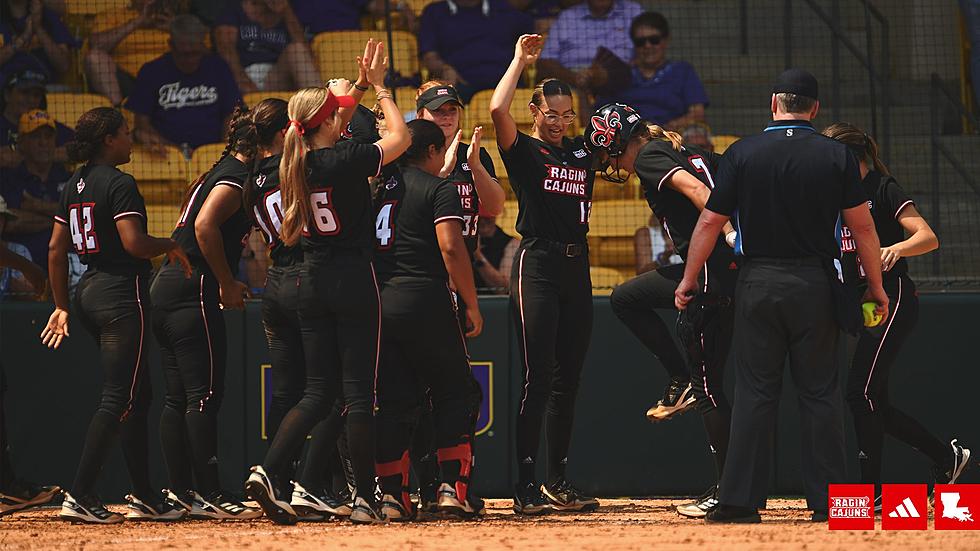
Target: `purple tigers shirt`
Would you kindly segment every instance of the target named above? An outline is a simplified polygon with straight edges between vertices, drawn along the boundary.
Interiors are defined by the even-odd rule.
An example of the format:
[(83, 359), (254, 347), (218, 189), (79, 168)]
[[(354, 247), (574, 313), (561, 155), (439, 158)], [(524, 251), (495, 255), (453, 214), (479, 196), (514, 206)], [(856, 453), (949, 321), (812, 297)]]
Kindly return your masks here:
[(136, 113), (149, 116), (152, 125), (164, 138), (176, 144), (186, 143), (193, 147), (223, 141), (223, 123), (226, 118), (243, 99), (229, 67), (221, 58), (215, 55), (209, 55), (204, 57), (197, 71), (191, 74), (182, 73), (177, 68), (169, 52), (146, 64), (140, 69), (133, 92), (127, 100), (126, 107)]

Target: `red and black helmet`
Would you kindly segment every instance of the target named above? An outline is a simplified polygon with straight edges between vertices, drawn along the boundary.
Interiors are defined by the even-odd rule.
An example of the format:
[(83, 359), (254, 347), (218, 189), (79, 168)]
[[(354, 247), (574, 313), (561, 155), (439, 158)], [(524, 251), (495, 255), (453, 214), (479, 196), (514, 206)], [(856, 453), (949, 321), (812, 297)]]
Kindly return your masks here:
[(605, 150), (610, 157), (617, 157), (623, 153), (631, 137), (635, 131), (643, 126), (642, 118), (638, 112), (628, 105), (620, 103), (609, 103), (599, 108), (591, 117), (585, 130), (584, 138), (593, 154), (599, 150)]

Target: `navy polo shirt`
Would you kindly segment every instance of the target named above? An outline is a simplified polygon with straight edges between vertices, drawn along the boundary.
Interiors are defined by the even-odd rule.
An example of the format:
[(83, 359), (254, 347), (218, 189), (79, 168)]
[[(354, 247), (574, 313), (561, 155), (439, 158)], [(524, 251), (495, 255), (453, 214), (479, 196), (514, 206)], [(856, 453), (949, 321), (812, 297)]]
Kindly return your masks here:
[[(27, 170), (26, 166), (23, 162), (16, 167), (0, 170), (0, 194), (6, 201), (9, 208), (20, 209), (23, 201), (24, 191), (40, 200), (57, 203), (60, 199), (61, 190), (72, 175), (60, 164), (53, 164), (49, 172), (47, 179), (43, 181)], [(8, 235), (7, 240), (24, 245), (30, 252), (34, 262), (46, 270), (48, 247), (52, 231), (50, 227), (45, 230), (29, 234)]]
[(419, 55), (434, 51), (447, 63), (453, 67), (472, 89), (477, 90), (494, 88), (506, 70), (514, 54), (515, 43), (520, 35), (533, 33), (534, 23), (531, 17), (512, 8), (506, 0), (490, 0), (488, 14), (484, 16), (481, 2), (474, 7), (458, 6), (457, 12), (452, 14), (447, 2), (430, 3), (422, 12), (419, 36)]
[(602, 98), (597, 105), (602, 105), (613, 101), (630, 105), (639, 112), (644, 119), (657, 124), (663, 125), (686, 114), (691, 105), (700, 104), (708, 105), (708, 98), (703, 86), (693, 66), (684, 61), (669, 61), (649, 79), (645, 78), (639, 70), (634, 67), (631, 87), (610, 98)]
[(773, 121), (762, 134), (741, 139), (728, 148), (720, 163), (706, 208), (716, 213), (732, 217), (737, 233), (735, 253), (750, 257), (807, 258), (839, 259), (841, 255), (840, 232), (842, 210), (855, 207), (868, 200), (862, 187), (857, 160), (844, 144), (816, 132), (811, 123), (804, 120)]

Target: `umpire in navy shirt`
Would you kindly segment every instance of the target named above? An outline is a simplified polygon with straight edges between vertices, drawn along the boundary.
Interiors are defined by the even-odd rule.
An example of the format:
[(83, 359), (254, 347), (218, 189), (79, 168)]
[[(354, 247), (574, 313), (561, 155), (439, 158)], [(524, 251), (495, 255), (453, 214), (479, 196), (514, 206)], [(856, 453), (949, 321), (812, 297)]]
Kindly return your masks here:
[(771, 99), (772, 122), (761, 135), (744, 138), (731, 146), (721, 160), (714, 188), (693, 234), (684, 276), (676, 291), (676, 307), (683, 309), (697, 290), (697, 276), (724, 225), (732, 216), (736, 230), (735, 249), (744, 259), (736, 287), (735, 334), (736, 385), (729, 452), (720, 485), (719, 506), (707, 515), (707, 522), (760, 522), (757, 508), (765, 503), (769, 483), (773, 436), (785, 362), (788, 355), (800, 409), (804, 484), (808, 507), (814, 511), (813, 520), (826, 519), (828, 484), (845, 482), (845, 445), (843, 429), (843, 406), (839, 387), (837, 357), (840, 328), (853, 329), (853, 315), (859, 312), (857, 302), (846, 300), (840, 277), (840, 217), (854, 233), (859, 255), (868, 276), (867, 300), (877, 303), (877, 312), (887, 317), (888, 300), (881, 283), (879, 242), (861, 184), (858, 163), (846, 147), (817, 133), (810, 122), (819, 110), (817, 80), (807, 71), (792, 68), (778, 76)]

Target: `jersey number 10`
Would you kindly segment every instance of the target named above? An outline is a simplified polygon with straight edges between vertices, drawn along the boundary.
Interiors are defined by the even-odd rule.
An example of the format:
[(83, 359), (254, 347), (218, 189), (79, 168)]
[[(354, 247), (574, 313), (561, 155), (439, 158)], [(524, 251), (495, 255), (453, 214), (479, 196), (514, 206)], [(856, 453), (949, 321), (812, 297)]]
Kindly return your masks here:
[(84, 203), (69, 205), (68, 218), (70, 231), (73, 244), (78, 255), (95, 253), (99, 251), (99, 246), (94, 226), (94, 217), (93, 212), (95, 203)]

